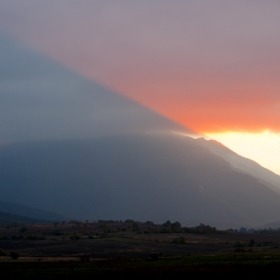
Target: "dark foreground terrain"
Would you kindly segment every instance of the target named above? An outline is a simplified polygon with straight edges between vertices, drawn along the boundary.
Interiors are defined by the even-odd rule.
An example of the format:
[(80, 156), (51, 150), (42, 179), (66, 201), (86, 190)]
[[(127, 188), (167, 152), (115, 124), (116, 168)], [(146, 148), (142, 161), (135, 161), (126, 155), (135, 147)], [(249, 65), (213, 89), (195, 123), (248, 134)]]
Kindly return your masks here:
[(101, 261), (93, 260), (86, 262), (64, 260), (59, 261), (39, 262), (25, 261), (1, 262), (0, 267), (1, 275), (6, 275), (5, 279), (46, 279), (64, 277), (83, 277), (83, 279), (96, 276), (112, 276), (165, 277), (180, 276), (184, 277), (189, 276), (233, 276), (237, 277), (242, 276), (273, 276), (280, 275), (280, 254), (270, 254), (269, 256), (264, 254), (246, 254), (220, 255), (216, 256), (196, 255), (174, 258), (161, 258), (157, 260), (145, 259), (139, 259), (135, 260), (123, 259), (103, 260)]
[(93, 223), (85, 222), (56, 223), (47, 225), (17, 225), (0, 227), (0, 272), (7, 278), (28, 279), (68, 276), (90, 277), (95, 276), (114, 276), (118, 275), (128, 276), (132, 275), (141, 276), (163, 276), (220, 275), (230, 275), (235, 276), (248, 275), (252, 276), (269, 275), (280, 275), (280, 233), (276, 230), (271, 230), (255, 232), (219, 231), (208, 226), (201, 225), (195, 228), (182, 228), (179, 223), (168, 223), (164, 225), (155, 225), (151, 222), (139, 223), (129, 220), (125, 222), (117, 221), (101, 221)]

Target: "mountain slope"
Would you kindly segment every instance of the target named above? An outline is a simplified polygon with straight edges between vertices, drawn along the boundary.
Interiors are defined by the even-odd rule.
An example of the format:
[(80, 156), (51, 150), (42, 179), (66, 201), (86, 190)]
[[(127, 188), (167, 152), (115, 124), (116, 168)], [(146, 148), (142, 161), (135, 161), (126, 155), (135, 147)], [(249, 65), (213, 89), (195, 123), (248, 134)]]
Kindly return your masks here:
[(0, 225), (10, 225), (19, 224), (17, 225), (26, 224), (46, 224), (51, 223), (55, 220), (51, 220), (37, 219), (33, 218), (19, 215), (16, 215), (4, 212), (0, 212)]
[(54, 220), (59, 221), (67, 220), (67, 217), (64, 216), (59, 214), (47, 211), (37, 208), (32, 207), (18, 203), (14, 203), (2, 201), (0, 199), (0, 212), (13, 215), (19, 216), (23, 216), (30, 219), (56, 221)]
[(96, 138), (91, 140), (81, 141), (45, 142), (18, 144), (2, 147), (0, 151), (0, 175), (1, 179), (0, 192), (2, 199), (19, 202), (78, 218), (89, 219), (122, 219), (131, 218), (139, 220), (153, 220), (159, 222), (163, 222), (167, 220), (178, 220), (186, 225), (195, 225), (201, 222), (221, 227), (256, 226), (271, 222), (277, 221), (280, 208), (280, 196), (250, 175), (238, 172), (232, 168), (230, 164), (200, 145), (197, 140), (172, 134), (136, 134), (121, 136)]
[(239, 155), (215, 140), (210, 140), (208, 141), (203, 138), (197, 139), (201, 146), (208, 148), (211, 152), (219, 156), (231, 164), (231, 166), (237, 170), (237, 171), (249, 174), (254, 177), (258, 178), (260, 182), (261, 182), (268, 186), (272, 190), (280, 194), (280, 176), (269, 170), (261, 166), (257, 163), (247, 158), (240, 156)]

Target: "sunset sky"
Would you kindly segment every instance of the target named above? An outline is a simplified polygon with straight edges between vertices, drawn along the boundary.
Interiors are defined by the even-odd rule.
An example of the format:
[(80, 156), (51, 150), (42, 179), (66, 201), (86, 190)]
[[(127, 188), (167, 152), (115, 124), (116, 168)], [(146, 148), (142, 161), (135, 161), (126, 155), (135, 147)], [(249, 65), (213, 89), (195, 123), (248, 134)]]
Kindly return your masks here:
[(219, 141), (238, 153), (254, 160), (280, 175), (280, 2), (276, 0), (236, 0), (232, 1), (218, 0), (98, 0), (0, 0), (0, 34), (19, 41), (92, 80), (99, 82), (175, 121), (209, 137)]

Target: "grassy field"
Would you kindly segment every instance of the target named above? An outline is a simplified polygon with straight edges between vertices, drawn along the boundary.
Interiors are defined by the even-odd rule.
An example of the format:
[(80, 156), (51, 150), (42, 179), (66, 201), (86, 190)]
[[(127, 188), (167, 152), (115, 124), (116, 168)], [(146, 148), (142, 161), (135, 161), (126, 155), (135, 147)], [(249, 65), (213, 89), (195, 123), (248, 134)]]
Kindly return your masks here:
[(7, 275), (11, 278), (24, 279), (29, 278), (33, 279), (37, 278), (44, 279), (52, 277), (69, 276), (89, 277), (98, 276), (115, 276), (119, 275), (126, 276), (143, 276), (147, 277), (155, 276), (159, 277), (174, 276), (197, 276), (216, 275), (238, 276), (243, 275), (257, 276), (280, 275), (280, 255), (270, 255), (269, 259), (267, 255), (261, 254), (250, 254), (246, 253), (244, 254), (209, 256), (202, 255), (196, 256), (189, 256), (174, 258), (164, 258), (156, 260), (141, 259), (135, 260), (120, 259), (83, 262), (65, 260), (57, 262), (21, 262), (17, 261), (11, 262), (4, 262), (0, 263), (0, 270), (2, 275)]
[[(183, 230), (165, 230), (163, 233), (158, 225), (140, 223), (136, 225), (131, 223), (115, 222), (83, 223), (73, 222), (47, 225), (12, 226), (0, 228), (0, 256), (0, 272), (19, 279), (38, 277), (43, 278), (63, 276), (89, 276), (114, 275), (119, 274), (124, 275), (151, 275), (155, 276), (205, 274), (233, 275), (240, 276), (240, 273), (254, 275), (273, 275), (280, 274), (280, 232), (250, 233), (240, 233), (235, 231), (191, 232), (183, 232)], [(18, 253), (19, 258), (14, 261), (11, 257), (12, 252)]]

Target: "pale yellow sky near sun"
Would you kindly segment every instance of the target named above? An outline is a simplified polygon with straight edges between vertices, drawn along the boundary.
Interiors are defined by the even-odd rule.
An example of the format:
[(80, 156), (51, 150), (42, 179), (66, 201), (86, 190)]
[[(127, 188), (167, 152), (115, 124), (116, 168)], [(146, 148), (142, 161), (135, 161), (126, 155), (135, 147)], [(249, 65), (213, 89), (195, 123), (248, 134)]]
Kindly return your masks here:
[(265, 131), (258, 133), (230, 132), (232, 131), (221, 133), (210, 133), (206, 134), (209, 138), (214, 139), (223, 144), (238, 154), (247, 158), (254, 160), (262, 166), (280, 175), (280, 133), (276, 133), (266, 130)]

